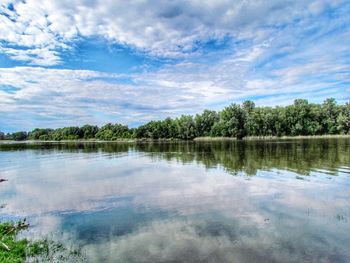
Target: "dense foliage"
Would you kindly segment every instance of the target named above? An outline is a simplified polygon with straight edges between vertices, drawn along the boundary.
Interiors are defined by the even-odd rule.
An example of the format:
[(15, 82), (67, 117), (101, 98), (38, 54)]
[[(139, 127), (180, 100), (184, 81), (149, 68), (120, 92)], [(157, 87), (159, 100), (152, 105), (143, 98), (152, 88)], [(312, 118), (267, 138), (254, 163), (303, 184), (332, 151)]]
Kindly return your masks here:
[(206, 110), (202, 113), (195, 116), (183, 115), (175, 119), (167, 118), (164, 120), (149, 122), (136, 128), (130, 128), (121, 124), (106, 124), (100, 128), (96, 126), (89, 125), (85, 125), (81, 127), (68, 127), (56, 129), (35, 129), (29, 133), (21, 131), (10, 134), (5, 134), (0, 132), (0, 139), (15, 140), (58, 140), (92, 139), (105, 140), (132, 139), (177, 139), (190, 140), (196, 137), (208, 136), (217, 137), (234, 137), (240, 139), (246, 136), (288, 136), (311, 135), (342, 134), (350, 134), (350, 102), (343, 105), (338, 105), (335, 99), (331, 98), (326, 100), (321, 104), (310, 103), (304, 99), (299, 99), (295, 100), (293, 105), (282, 107), (256, 107), (253, 101), (245, 101), (242, 105), (236, 104), (232, 104), (226, 107), (220, 112)]

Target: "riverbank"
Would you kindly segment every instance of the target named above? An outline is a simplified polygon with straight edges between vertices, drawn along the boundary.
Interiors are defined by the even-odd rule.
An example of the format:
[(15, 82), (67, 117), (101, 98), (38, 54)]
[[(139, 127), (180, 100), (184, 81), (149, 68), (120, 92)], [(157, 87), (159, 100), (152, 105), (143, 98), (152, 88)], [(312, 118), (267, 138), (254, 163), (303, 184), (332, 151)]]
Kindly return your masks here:
[(0, 222), (0, 262), (39, 262), (85, 262), (84, 257), (79, 248), (76, 249), (72, 248), (67, 248), (64, 244), (50, 240), (46, 238), (42, 238), (34, 241), (21, 237), (21, 233), (29, 228), (29, 224), (24, 219), (16, 223), (12, 222)]
[[(344, 135), (318, 135), (298, 136), (279, 136), (281, 137), (275, 136), (249, 136), (245, 137), (242, 139), (243, 141), (256, 140), (281, 140), (302, 139), (311, 139), (332, 138), (350, 138), (350, 134), (346, 134)], [(193, 141), (234, 141), (238, 140), (236, 138), (228, 137), (197, 137), (193, 139), (195, 140)]]
[[(1, 140), (0, 144), (27, 143), (31, 144), (40, 143), (101, 143), (158, 143), (181, 142), (186, 142), (195, 141), (199, 142), (204, 141), (237, 141), (237, 139), (233, 137), (197, 137), (192, 140), (170, 139), (129, 139), (107, 140), (95, 140), (97, 139), (89, 140), (62, 140), (58, 141), (50, 140), (25, 140), (21, 141), (9, 140)], [(264, 140), (285, 140), (310, 139), (343, 138), (350, 138), (350, 134), (343, 135), (320, 135), (298, 136), (249, 136), (242, 139), (244, 141), (259, 140), (263, 141)]]

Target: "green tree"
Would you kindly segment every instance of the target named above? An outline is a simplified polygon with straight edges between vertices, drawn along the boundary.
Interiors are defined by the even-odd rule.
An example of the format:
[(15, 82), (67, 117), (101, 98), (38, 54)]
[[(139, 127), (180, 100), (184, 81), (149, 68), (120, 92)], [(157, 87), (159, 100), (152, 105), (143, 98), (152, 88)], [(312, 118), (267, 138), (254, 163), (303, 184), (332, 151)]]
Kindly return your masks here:
[(176, 119), (175, 121), (177, 130), (178, 138), (186, 140), (192, 139), (196, 137), (196, 126), (195, 121), (194, 121), (192, 116), (188, 115), (182, 115), (182, 116)]
[(323, 134), (337, 134), (338, 132), (337, 117), (339, 113), (339, 109), (337, 106), (336, 100), (333, 98), (328, 98), (330, 99), (326, 99), (322, 105), (322, 109), (323, 119), (322, 123), (323, 129)]
[(253, 101), (247, 100), (248, 101), (244, 101), (242, 107), (243, 108), (245, 112), (249, 114), (253, 112), (255, 108), (255, 103)]
[(200, 137), (201, 136), (210, 136), (210, 135), (213, 125), (219, 121), (219, 116), (217, 112), (208, 110), (204, 110), (202, 114), (198, 114), (195, 116), (195, 120), (196, 136)]
[(104, 140), (113, 140), (122, 139), (131, 138), (131, 133), (127, 125), (117, 124), (108, 123), (100, 128), (96, 134), (95, 136), (97, 139)]
[(28, 138), (34, 140), (61, 140), (88, 139), (113, 140), (131, 138), (148, 138), (152, 139), (175, 138), (190, 140), (197, 136), (217, 136), (234, 137), (241, 139), (245, 136), (278, 136), (289, 135), (293, 136), (300, 135), (341, 134), (350, 134), (350, 107), (349, 103), (342, 105), (337, 105), (335, 99), (331, 98), (326, 100), (321, 104), (313, 104), (304, 99), (296, 99), (293, 104), (283, 107), (279, 106), (275, 107), (258, 107), (251, 101), (245, 101), (242, 105), (232, 104), (218, 113), (214, 111), (204, 110), (203, 113), (194, 116), (184, 115), (175, 119), (167, 118), (163, 120), (151, 121), (136, 128), (130, 129), (126, 125), (109, 123), (100, 128), (88, 124), (81, 127), (74, 126), (55, 129), (35, 129), (27, 134), (26, 132), (20, 132), (9, 134), (0, 133), (0, 139), (20, 140), (24, 140)]
[[(45, 138), (49, 139), (51, 135), (54, 131), (53, 129), (43, 129), (37, 128), (28, 133), (28, 139), (33, 140), (43, 140), (41, 139)], [(45, 135), (47, 136), (44, 136)]]
[(222, 127), (224, 128), (222, 134), (223, 136), (230, 137), (235, 137), (238, 139), (242, 139), (245, 135), (244, 122), (245, 124), (246, 113), (244, 110), (240, 105), (235, 104), (231, 104), (231, 105), (225, 108), (224, 109), (220, 114), (220, 122), (224, 123), (223, 124)]
[(98, 126), (96, 126), (85, 124), (87, 125), (85, 125), (80, 128), (82, 135), (83, 138), (86, 139), (90, 139), (95, 138), (96, 133), (100, 130), (99, 129)]
[(337, 130), (342, 134), (350, 134), (350, 103), (346, 103), (345, 105), (341, 107), (340, 112), (340, 113), (337, 118)]
[(27, 132), (23, 131), (18, 132), (12, 133), (10, 139), (18, 141), (26, 140), (27, 138)]

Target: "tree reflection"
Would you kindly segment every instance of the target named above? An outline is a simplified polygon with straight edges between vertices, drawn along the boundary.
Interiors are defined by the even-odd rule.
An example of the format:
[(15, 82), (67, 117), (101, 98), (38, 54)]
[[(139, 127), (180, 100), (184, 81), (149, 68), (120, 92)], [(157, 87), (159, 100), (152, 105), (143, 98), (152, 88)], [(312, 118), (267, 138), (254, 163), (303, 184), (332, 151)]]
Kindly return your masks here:
[(175, 161), (184, 164), (196, 162), (203, 165), (207, 168), (221, 167), (234, 175), (242, 173), (253, 177), (260, 170), (282, 169), (296, 172), (303, 175), (310, 175), (310, 172), (324, 169), (331, 175), (337, 175), (340, 168), (343, 172), (347, 172), (350, 161), (350, 139), (344, 138), (331, 139), (308, 139), (277, 141), (229, 141), (207, 142), (179, 142), (157, 143), (81, 143), (77, 142), (61, 143), (4, 144), (0, 144), (0, 151), (18, 151), (26, 149), (33, 150), (38, 154), (50, 151), (60, 151), (72, 153), (94, 153), (98, 152), (111, 154), (111, 156), (117, 156), (124, 153), (133, 152), (145, 153), (154, 160), (160, 160)]

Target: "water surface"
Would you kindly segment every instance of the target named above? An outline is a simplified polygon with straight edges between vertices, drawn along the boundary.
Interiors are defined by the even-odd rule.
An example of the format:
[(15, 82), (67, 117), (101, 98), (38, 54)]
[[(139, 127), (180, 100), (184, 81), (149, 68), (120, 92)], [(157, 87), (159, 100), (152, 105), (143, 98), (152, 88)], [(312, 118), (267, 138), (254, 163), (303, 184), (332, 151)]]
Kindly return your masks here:
[(79, 244), (90, 262), (350, 262), (350, 139), (324, 139), (276, 141), (222, 142), (201, 142), (150, 144), (82, 143), (0, 144), (0, 177), (10, 180), (0, 184), (0, 205), (5, 205), (0, 211), (0, 220), (15, 219), (27, 217), (33, 226), (29, 234), (34, 236), (47, 235)]

